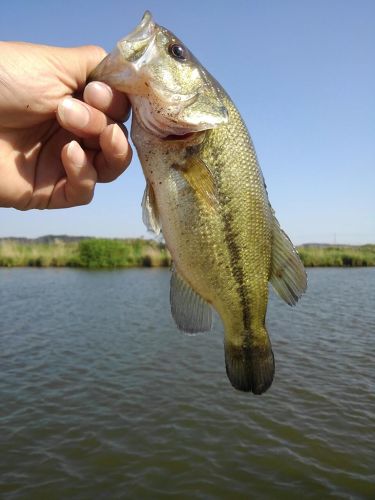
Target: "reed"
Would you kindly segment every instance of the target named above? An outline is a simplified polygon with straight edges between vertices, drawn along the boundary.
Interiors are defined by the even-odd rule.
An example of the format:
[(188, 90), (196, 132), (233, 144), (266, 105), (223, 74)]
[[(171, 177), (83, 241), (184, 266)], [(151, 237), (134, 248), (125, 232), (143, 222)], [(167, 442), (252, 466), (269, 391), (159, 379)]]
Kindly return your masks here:
[(0, 242), (0, 266), (7, 267), (64, 267), (70, 264), (68, 263), (75, 258), (77, 253), (77, 243), (57, 242), (53, 244), (47, 243), (20, 243), (11, 240)]
[(72, 267), (95, 268), (140, 267), (158, 267), (170, 265), (170, 257), (165, 245), (151, 240), (133, 239), (125, 240), (103, 239), (84, 239), (72, 242), (57, 239), (47, 243), (35, 242), (21, 242), (13, 240), (0, 240), (0, 266), (5, 267)]
[(375, 245), (369, 244), (368, 245), (356, 246), (348, 246), (304, 245), (297, 248), (298, 252), (303, 262), (306, 267), (360, 267), (375, 266)]

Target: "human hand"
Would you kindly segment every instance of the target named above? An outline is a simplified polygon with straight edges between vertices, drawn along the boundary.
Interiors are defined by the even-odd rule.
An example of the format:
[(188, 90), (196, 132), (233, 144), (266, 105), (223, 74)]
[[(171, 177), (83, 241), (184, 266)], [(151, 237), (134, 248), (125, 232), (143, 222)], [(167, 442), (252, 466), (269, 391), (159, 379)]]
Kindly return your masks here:
[(115, 91), (103, 83), (92, 82), (85, 86), (88, 75), (105, 56), (104, 50), (93, 45), (75, 48), (60, 48), (16, 42), (0, 42), (0, 206), (16, 208), (20, 210), (54, 208), (65, 208), (89, 203), (92, 199), (96, 182), (108, 182), (114, 180), (123, 172), (130, 162), (132, 154), (122, 122), (128, 116), (130, 107), (126, 96)]

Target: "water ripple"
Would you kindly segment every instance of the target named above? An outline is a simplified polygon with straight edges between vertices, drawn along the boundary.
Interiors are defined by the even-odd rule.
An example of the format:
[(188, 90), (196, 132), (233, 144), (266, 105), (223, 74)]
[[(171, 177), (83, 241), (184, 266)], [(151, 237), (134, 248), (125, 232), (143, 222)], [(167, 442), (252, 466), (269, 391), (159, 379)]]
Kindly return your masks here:
[(222, 325), (216, 316), (213, 332), (206, 335), (186, 336), (177, 331), (168, 312), (169, 273), (164, 270), (131, 270), (115, 272), (90, 272), (70, 270), (0, 269), (0, 447), (0, 497), (5, 498), (189, 498), (289, 498), (375, 498), (375, 418), (374, 336), (375, 332), (374, 287), (375, 269), (316, 269), (309, 272), (309, 291), (296, 309), (288, 308), (272, 294), (267, 320), (276, 356), (276, 377), (271, 390), (259, 398), (232, 390), (225, 375)]

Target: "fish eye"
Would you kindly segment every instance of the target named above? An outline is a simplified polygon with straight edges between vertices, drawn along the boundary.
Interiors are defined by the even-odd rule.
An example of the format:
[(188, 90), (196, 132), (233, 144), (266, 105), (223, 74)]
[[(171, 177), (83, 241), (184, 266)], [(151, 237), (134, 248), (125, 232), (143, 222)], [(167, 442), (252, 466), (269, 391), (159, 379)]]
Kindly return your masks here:
[(173, 43), (169, 46), (168, 50), (170, 54), (171, 55), (176, 59), (182, 60), (182, 61), (186, 60), (186, 50), (182, 45), (174, 43)]

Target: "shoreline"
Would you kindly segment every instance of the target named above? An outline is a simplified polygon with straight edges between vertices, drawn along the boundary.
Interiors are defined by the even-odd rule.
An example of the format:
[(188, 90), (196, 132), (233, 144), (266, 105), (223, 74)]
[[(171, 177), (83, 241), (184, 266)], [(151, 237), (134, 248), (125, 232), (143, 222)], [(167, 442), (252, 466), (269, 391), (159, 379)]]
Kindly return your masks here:
[[(160, 267), (169, 267), (171, 263), (171, 257), (164, 243), (141, 238), (127, 239), (113, 239), (61, 236), (53, 236), (49, 235), (37, 239), (17, 238), (0, 238), (0, 267), (7, 268), (20, 267), (103, 269), (110, 269)], [(343, 245), (305, 244), (296, 247), (305, 267), (342, 267), (346, 268), (359, 267), (375, 267), (375, 244), (359, 245)]]

